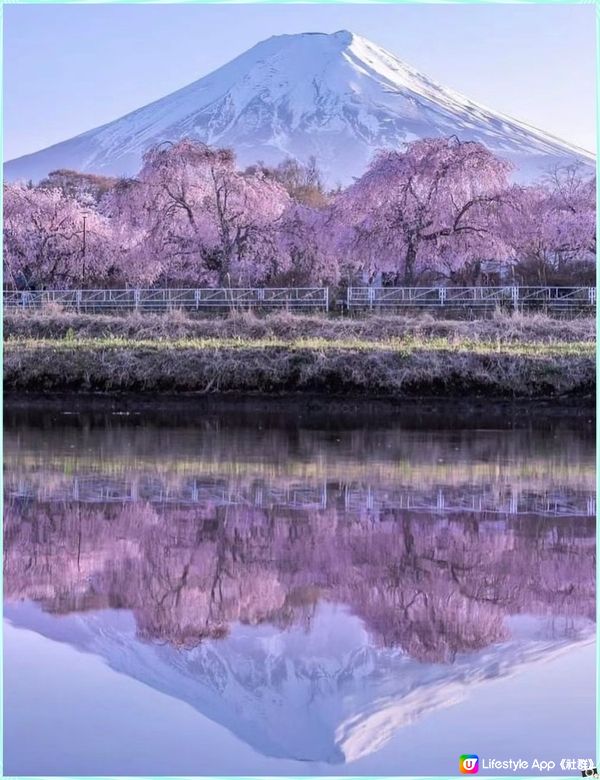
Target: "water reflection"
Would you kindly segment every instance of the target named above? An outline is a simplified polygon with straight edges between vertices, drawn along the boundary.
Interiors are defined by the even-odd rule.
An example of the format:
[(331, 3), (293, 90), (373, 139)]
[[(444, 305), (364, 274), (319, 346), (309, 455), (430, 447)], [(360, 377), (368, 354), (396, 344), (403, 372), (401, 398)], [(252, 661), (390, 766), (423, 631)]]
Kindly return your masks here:
[(522, 613), (594, 619), (594, 519), (550, 519), (488, 520), (472, 514), (430, 517), (404, 511), (388, 512), (384, 519), (352, 518), (334, 509), (312, 512), (260, 511), (251, 507), (158, 508), (148, 504), (91, 506), (72, 503), (45, 504), (13, 501), (6, 514), (5, 591), (9, 599), (25, 598), (39, 601), (47, 611), (60, 613), (113, 607), (134, 610), (139, 637), (187, 647), (228, 634), (232, 623), (308, 626), (320, 601), (345, 604), (361, 620), (378, 645), (401, 648), (420, 661), (448, 662), (458, 653), (482, 648), (507, 637), (506, 617)]
[(333, 763), (353, 761), (378, 750), (400, 729), (430, 711), (457, 702), (474, 685), (554, 655), (593, 636), (595, 609), (595, 545), (593, 443), (587, 428), (560, 429), (561, 447), (555, 446), (556, 428), (546, 425), (536, 430), (413, 430), (410, 426), (306, 428), (276, 425), (259, 417), (244, 423), (215, 417), (182, 429), (109, 418), (100, 424), (56, 417), (44, 426), (23, 420), (8, 429), (5, 442), (5, 612), (13, 622), (103, 657), (112, 667), (192, 705), (265, 755)]

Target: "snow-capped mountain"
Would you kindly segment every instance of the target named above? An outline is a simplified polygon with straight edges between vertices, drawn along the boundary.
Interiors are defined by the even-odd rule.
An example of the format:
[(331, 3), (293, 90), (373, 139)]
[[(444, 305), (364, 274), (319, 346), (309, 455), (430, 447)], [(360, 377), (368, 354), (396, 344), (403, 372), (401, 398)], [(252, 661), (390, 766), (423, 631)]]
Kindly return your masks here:
[(592, 167), (596, 161), (591, 154), (515, 120), (493, 112), (436, 83), (371, 42), (346, 30), (331, 34), (313, 33), (275, 36), (260, 43), (217, 70), (182, 89), (114, 121), (37, 152), (5, 163), (6, 179), (39, 179), (57, 167), (115, 175), (131, 175), (139, 169), (143, 151), (154, 143), (190, 136), (216, 146), (233, 147), (242, 166), (261, 160), (271, 165), (289, 155), (303, 161), (314, 154), (329, 183), (347, 183), (362, 172), (378, 148), (395, 147), (419, 138), (455, 135), (462, 140), (476, 140), (516, 164), (516, 178), (526, 181), (559, 164), (580, 161)]
[(506, 677), (528, 666), (548, 660), (594, 638), (594, 623), (583, 618), (567, 619), (521, 615), (508, 618), (509, 639), (475, 652), (461, 653), (450, 663), (421, 663), (400, 649), (374, 645), (362, 622), (342, 605), (320, 604), (309, 628), (295, 626), (285, 631), (269, 625), (253, 626), (236, 624), (227, 638), (206, 641), (191, 650), (178, 649), (169, 644), (140, 642), (131, 612), (121, 610), (88, 612), (57, 616), (48, 614), (31, 602), (6, 603), (5, 616), (11, 623), (101, 657), (113, 669), (180, 700), (221, 725), (263, 755), (332, 764), (351, 763), (382, 748), (401, 729), (437, 710), (474, 695), (486, 681)]

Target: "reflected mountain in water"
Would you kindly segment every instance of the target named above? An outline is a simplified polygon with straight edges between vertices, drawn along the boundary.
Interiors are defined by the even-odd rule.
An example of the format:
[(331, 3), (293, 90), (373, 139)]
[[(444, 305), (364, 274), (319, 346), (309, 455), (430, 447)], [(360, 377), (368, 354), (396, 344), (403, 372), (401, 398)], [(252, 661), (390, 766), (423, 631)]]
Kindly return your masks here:
[(171, 428), (101, 420), (83, 426), (55, 420), (9, 429), (5, 439), (5, 616), (14, 623), (103, 658), (113, 668), (193, 706), (265, 755), (334, 764), (352, 761), (380, 749), (399, 729), (432, 711), (471, 695), (476, 687), (593, 640), (595, 612), (595, 547), (593, 435), (562, 431), (558, 448), (550, 425), (538, 431), (413, 431), (407, 428), (310, 429), (208, 418), (195, 426)]
[(245, 508), (163, 509), (147, 505), (126, 506), (50, 505), (28, 502), (11, 504), (5, 523), (5, 594), (9, 601), (32, 600), (53, 616), (7, 606), (8, 618), (103, 657), (112, 667), (187, 702), (268, 755), (326, 762), (350, 761), (379, 748), (400, 728), (432, 709), (454, 703), (480, 681), (510, 673), (523, 664), (543, 659), (592, 636), (594, 613), (594, 524), (592, 519), (552, 519), (482, 520), (475, 515), (428, 518), (405, 511), (373, 523), (330, 510), (286, 516)]
[(110, 667), (188, 704), (224, 727), (265, 756), (335, 764), (353, 761), (381, 749), (398, 730), (435, 710), (458, 703), (488, 681), (504, 677), (537, 662), (546, 661), (582, 642), (593, 641), (593, 625), (584, 620), (525, 616), (507, 621), (506, 629), (511, 638), (478, 651), (456, 655), (452, 664), (420, 663), (399, 648), (375, 646), (363, 623), (344, 606), (322, 602), (315, 608), (308, 626), (293, 625), (282, 631), (269, 624), (252, 626), (235, 623), (225, 639), (209, 639), (190, 649), (177, 648), (168, 643), (139, 642), (131, 612), (113, 611), (68, 614), (57, 620), (28, 604), (10, 604), (4, 612), (13, 623), (103, 658)]
[(594, 617), (594, 519), (553, 519), (482, 520), (477, 516), (430, 517), (400, 511), (376, 522), (354, 519), (334, 510), (285, 516), (249, 508), (157, 509), (149, 504), (129, 506), (47, 505), (29, 502), (7, 506), (5, 513), (5, 595), (9, 598), (37, 600), (48, 612), (61, 613), (120, 607), (134, 611), (139, 637), (184, 647), (227, 634), (231, 623), (259, 624), (268, 622), (283, 629), (294, 624), (308, 625), (319, 601), (345, 604), (362, 620), (379, 645), (399, 647), (420, 661), (450, 662), (457, 653), (479, 649), (506, 638), (505, 617), (525, 613)]

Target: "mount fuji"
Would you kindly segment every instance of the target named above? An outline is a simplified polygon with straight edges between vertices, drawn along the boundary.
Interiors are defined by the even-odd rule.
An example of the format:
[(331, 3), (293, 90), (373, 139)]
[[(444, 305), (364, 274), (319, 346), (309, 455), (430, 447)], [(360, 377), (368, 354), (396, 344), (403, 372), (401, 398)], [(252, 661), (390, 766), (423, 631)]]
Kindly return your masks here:
[(144, 151), (153, 144), (191, 137), (215, 146), (234, 148), (241, 166), (261, 161), (271, 165), (288, 156), (304, 161), (314, 154), (328, 184), (346, 184), (363, 172), (377, 148), (401, 148), (403, 144), (420, 138), (456, 135), (459, 139), (478, 141), (515, 165), (515, 179), (529, 182), (555, 166), (578, 162), (594, 168), (594, 155), (525, 124), (485, 108), (451, 90), (442, 87), (375, 44), (346, 30), (331, 34), (313, 33), (274, 36), (260, 43), (208, 75), (171, 94), (107, 124), (37, 152), (6, 162), (4, 169), (6, 180), (39, 179), (58, 167), (109, 175), (132, 175), (139, 169)]

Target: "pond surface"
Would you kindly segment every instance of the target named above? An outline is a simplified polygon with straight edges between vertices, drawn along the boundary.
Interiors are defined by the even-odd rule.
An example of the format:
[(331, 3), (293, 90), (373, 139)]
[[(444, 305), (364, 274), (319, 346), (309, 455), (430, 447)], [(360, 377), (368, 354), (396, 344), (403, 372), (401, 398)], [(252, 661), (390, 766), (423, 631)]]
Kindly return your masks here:
[(457, 775), (460, 754), (479, 754), (481, 774), (511, 774), (485, 767), (486, 760), (522, 759), (530, 764), (517, 775), (539, 774), (532, 761), (556, 761), (591, 757), (595, 754), (595, 497), (593, 420), (586, 414), (550, 412), (531, 417), (518, 409), (461, 415), (452, 407), (400, 412), (278, 410), (147, 410), (143, 412), (38, 408), (5, 413), (5, 725), (5, 773), (12, 775)]

